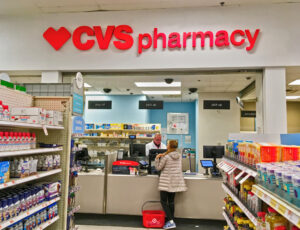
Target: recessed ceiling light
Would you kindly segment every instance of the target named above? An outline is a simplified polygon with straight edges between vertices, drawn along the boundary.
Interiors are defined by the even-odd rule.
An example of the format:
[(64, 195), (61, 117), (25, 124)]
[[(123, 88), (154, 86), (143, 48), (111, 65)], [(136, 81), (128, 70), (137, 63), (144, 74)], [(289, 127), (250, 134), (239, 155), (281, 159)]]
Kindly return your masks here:
[(300, 99), (300, 96), (286, 96), (286, 99), (291, 100), (293, 100)]
[(300, 85), (300, 79), (298, 79), (294, 81), (290, 83), (288, 84), (290, 85)]
[(143, 94), (150, 95), (180, 95), (181, 93), (181, 91), (142, 91)]
[(103, 92), (99, 91), (85, 91), (85, 95), (94, 95), (103, 94)]
[(84, 85), (85, 88), (91, 88), (92, 86), (85, 82)]
[(135, 82), (135, 85), (138, 87), (181, 87), (181, 82), (173, 82), (169, 84), (168, 84), (165, 82)]

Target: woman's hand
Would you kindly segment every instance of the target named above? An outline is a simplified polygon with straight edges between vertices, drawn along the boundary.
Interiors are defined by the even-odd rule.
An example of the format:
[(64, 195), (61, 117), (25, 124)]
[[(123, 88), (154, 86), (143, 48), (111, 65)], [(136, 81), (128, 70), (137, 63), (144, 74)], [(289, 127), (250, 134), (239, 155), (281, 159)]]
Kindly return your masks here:
[(162, 154), (158, 154), (156, 157), (156, 159), (158, 159), (166, 155)]

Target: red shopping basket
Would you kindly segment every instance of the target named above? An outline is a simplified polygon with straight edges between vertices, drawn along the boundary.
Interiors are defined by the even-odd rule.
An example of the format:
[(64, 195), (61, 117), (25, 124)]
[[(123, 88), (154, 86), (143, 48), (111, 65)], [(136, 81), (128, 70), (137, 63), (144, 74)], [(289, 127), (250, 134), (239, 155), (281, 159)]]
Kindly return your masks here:
[(160, 210), (144, 210), (144, 206), (149, 203), (160, 203), (160, 201), (148, 201), (143, 204), (142, 208), (143, 222), (143, 226), (146, 228), (161, 228), (164, 226), (165, 222), (165, 212)]

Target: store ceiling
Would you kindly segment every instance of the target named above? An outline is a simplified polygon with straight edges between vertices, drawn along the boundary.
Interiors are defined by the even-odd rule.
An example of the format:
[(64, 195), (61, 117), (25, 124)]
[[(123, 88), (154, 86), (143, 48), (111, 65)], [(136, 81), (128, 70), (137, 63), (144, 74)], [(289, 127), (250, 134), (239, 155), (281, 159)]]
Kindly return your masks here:
[[(239, 72), (214, 72), (186, 74), (152, 74), (138, 74), (134, 73), (128, 74), (101, 74), (97, 73), (93, 74), (88, 73), (84, 74), (84, 81), (93, 87), (87, 89), (90, 91), (98, 91), (103, 92), (103, 88), (111, 88), (112, 90), (110, 94), (119, 95), (142, 94), (142, 90), (178, 90), (182, 91), (182, 95), (166, 96), (157, 95), (150, 97), (156, 100), (175, 101), (194, 101), (197, 97), (197, 93), (190, 94), (189, 88), (197, 88), (199, 93), (206, 93), (210, 92), (215, 93), (238, 93), (256, 79), (255, 78), (261, 74), (260, 72)], [(159, 82), (164, 81), (165, 78), (172, 78), (176, 81), (180, 81), (182, 83), (181, 87), (176, 88), (141, 88), (136, 86), (134, 82)]]
[(300, 0), (224, 0), (160, 0), (20, 0), (0, 0), (0, 15), (18, 14), (49, 13), (76, 12), (110, 11), (129, 10), (157, 9), (174, 8), (183, 8), (206, 7), (220, 6), (220, 2), (225, 2), (225, 6), (238, 5), (268, 4), (295, 3), (299, 3)]

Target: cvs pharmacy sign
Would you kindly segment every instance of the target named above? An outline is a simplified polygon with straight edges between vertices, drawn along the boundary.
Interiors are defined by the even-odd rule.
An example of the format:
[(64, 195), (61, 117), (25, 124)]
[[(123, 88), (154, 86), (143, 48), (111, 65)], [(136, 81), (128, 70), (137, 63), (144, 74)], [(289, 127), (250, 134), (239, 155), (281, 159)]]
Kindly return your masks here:
[(194, 48), (200, 47), (204, 50), (207, 46), (211, 48), (216, 47), (220, 48), (231, 47), (243, 48), (247, 51), (251, 51), (255, 47), (257, 39), (260, 33), (260, 28), (252, 31), (248, 29), (238, 29), (230, 32), (226, 30), (220, 30), (215, 32), (211, 31), (177, 32), (173, 32), (168, 34), (158, 30), (158, 28), (154, 28), (150, 33), (139, 33), (136, 37), (132, 36), (134, 32), (131, 26), (127, 25), (119, 25), (117, 26), (111, 25), (104, 28), (97, 26), (80, 26), (71, 32), (63, 26), (56, 30), (52, 27), (50, 27), (44, 32), (43, 37), (55, 50), (59, 50), (71, 38), (74, 46), (79, 50), (86, 51), (96, 47), (100, 50), (107, 50), (111, 44), (117, 49), (122, 50), (127, 50), (132, 48), (134, 43), (137, 43), (137, 51), (140, 55), (144, 51), (151, 48), (156, 50), (159, 46), (163, 49), (181, 49), (185, 50), (186, 47), (190, 47)]

